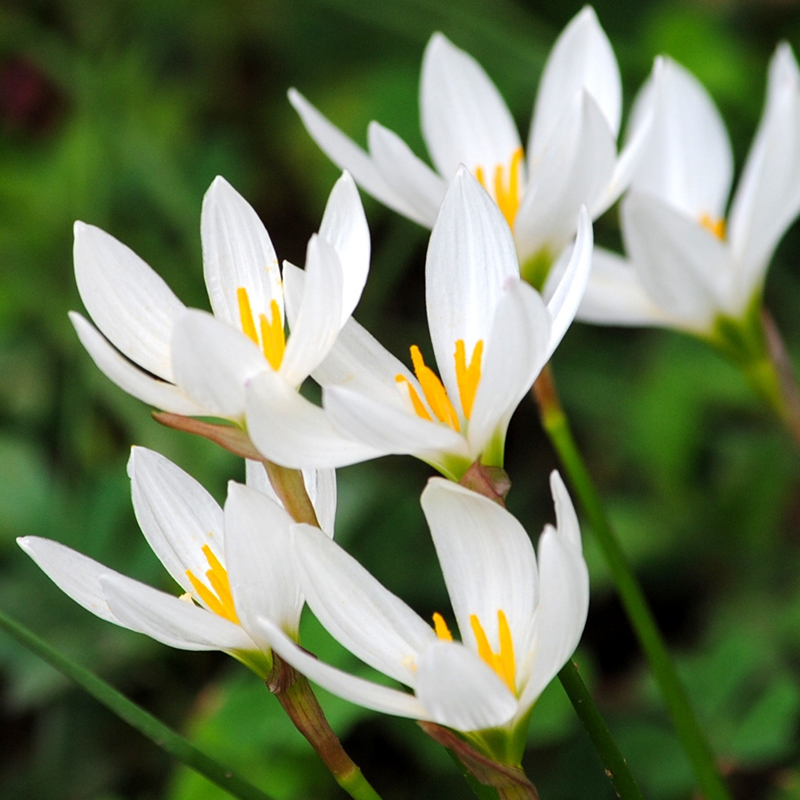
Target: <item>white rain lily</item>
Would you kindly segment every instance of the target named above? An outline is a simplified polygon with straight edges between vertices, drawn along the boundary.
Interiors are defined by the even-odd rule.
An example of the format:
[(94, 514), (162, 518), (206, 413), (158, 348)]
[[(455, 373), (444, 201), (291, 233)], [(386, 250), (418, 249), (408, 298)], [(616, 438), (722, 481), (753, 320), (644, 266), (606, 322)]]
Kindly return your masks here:
[[(292, 549), (298, 579), (310, 608), (332, 636), (364, 662), (410, 689), (411, 693), (381, 685), (343, 672), (312, 657), (266, 619), (262, 627), (276, 652), (310, 679), (343, 698), (378, 711), (436, 723), (467, 733), (474, 742), (487, 748), (502, 740), (501, 752), (491, 754), (505, 763), (519, 763), (528, 715), (539, 696), (574, 651), (582, 634), (588, 609), (589, 585), (577, 517), (562, 479), (555, 471), (551, 476), (557, 526), (546, 525), (539, 541), (538, 560), (528, 535), (518, 521), (498, 504), (457, 484), (436, 477), (430, 481), (421, 500), (439, 558), (461, 641), (456, 642), (443, 615), (435, 613), (432, 626), (386, 589), (342, 549), (308, 525), (294, 527)], [(501, 727), (503, 736), (481, 739), (480, 731)]]
[[(285, 264), (283, 280), (269, 235), (253, 209), (224, 179), (217, 177), (204, 197), (201, 226), (205, 280), (214, 315), (184, 307), (158, 275), (129, 249), (100, 229), (78, 222), (75, 227), (75, 272), (82, 299), (97, 328), (77, 313), (70, 314), (81, 341), (102, 371), (118, 385), (140, 399), (163, 410), (187, 416), (215, 416), (243, 422), (246, 381), (264, 370), (278, 375), (294, 391), (325, 356), (359, 300), (367, 276), (370, 251), (369, 232), (355, 182), (345, 172), (332, 190), (318, 234), (309, 241), (305, 272)], [(303, 279), (304, 288), (290, 319), (291, 337), (285, 337), (284, 289), (293, 292), (293, 282)]]
[(421, 128), (434, 170), (417, 157), (398, 136), (375, 121), (368, 128), (369, 153), (364, 151), (334, 126), (294, 88), (288, 96), (313, 139), (335, 164), (350, 171), (361, 187), (389, 207), (424, 226), (432, 227), (449, 182), (461, 163), (473, 172), (498, 204), (512, 229), (524, 276), (540, 289), (552, 264), (575, 235), (579, 210), (584, 204), (595, 219), (617, 199), (626, 186), (641, 139), (632, 139), (618, 159), (616, 144), (621, 114), (621, 87), (618, 67), (610, 44), (592, 8), (587, 6), (565, 28), (551, 51), (541, 79), (526, 150), (522, 145), (516, 125), (501, 95), (480, 64), (438, 32), (431, 38), (423, 58), (420, 94)]
[(747, 316), (759, 307), (765, 274), (776, 246), (800, 210), (800, 73), (790, 46), (784, 43), (778, 47), (770, 63), (765, 110), (726, 218), (726, 207), (733, 174), (732, 151), (723, 122), (707, 91), (687, 70), (669, 59), (659, 59), (634, 108), (632, 125), (636, 126), (640, 107), (650, 108), (650, 135), (635, 171), (630, 190), (622, 205), (622, 232), (628, 259), (596, 249), (592, 274), (578, 317), (583, 320), (608, 324), (667, 326), (714, 338), (719, 321), (727, 319), (747, 324)]
[[(183, 592), (181, 597), (160, 591), (123, 575), (55, 541), (30, 536), (17, 539), (20, 545), (64, 593), (100, 618), (184, 650), (224, 650), (264, 677), (269, 673), (272, 661), (270, 648), (258, 621), (265, 616), (289, 638), (296, 639), (304, 599), (289, 564), (289, 534), (293, 520), (279, 503), (267, 481), (262, 464), (248, 463), (248, 487), (231, 482), (224, 512), (203, 487), (165, 457), (143, 448), (133, 448), (128, 469), (132, 484), (132, 498), (137, 520), (150, 546)], [(324, 529), (331, 536), (336, 502), (335, 473), (322, 472), (305, 475), (308, 491)]]
[(274, 376), (265, 373), (250, 382), (247, 424), (252, 443), (268, 458), (287, 467), (335, 467), (363, 459), (355, 448), (342, 450), (340, 441), (355, 441), (375, 454), (414, 454), (457, 481), (476, 459), (489, 466), (502, 466), (505, 436), (510, 418), (563, 337), (578, 307), (591, 265), (592, 233), (588, 214), (582, 209), (576, 243), (548, 305), (519, 275), (519, 266), (511, 233), (499, 209), (468, 170), (462, 168), (451, 183), (431, 235), (426, 264), (426, 300), (431, 339), (441, 378), (426, 364), (418, 346), (410, 348), (413, 372), (352, 320), (345, 326), (329, 356), (312, 375), (323, 387), (323, 410), (306, 401), (301, 405), (292, 391), (281, 394)]

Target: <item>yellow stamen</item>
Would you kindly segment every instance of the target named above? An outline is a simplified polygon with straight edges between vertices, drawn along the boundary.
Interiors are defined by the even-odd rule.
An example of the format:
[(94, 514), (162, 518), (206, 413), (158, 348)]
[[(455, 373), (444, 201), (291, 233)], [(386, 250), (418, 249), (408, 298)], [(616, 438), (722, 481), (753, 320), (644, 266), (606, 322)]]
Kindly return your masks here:
[[(513, 152), (508, 168), (501, 164), (495, 166), (493, 177), (493, 191), (496, 202), (512, 230), (519, 207), (521, 198), (520, 178), (523, 155), (523, 151), (521, 147)], [(487, 191), (489, 191), (483, 166), (478, 165), (474, 171), (475, 177)], [(506, 169), (509, 175), (506, 180)]]
[(489, 665), (504, 682), (512, 692), (515, 692), (515, 676), (516, 670), (513, 643), (506, 616), (502, 610), (498, 610), (499, 652), (495, 653), (492, 649), (485, 632), (476, 615), (470, 615), (470, 624), (477, 643), (478, 653), (482, 660)]
[(415, 389), (405, 376), (398, 374), (395, 379), (397, 383), (406, 384), (412, 404), (417, 415), (422, 418), (431, 421), (432, 419)]
[(260, 323), (262, 342), (262, 350), (267, 360), (274, 370), (279, 370), (284, 355), (286, 343), (285, 335), (279, 307), (277, 302), (274, 298), (270, 303), (271, 321), (268, 322), (264, 314), (260, 314)]
[(440, 640), (449, 641), (453, 641), (453, 637), (443, 617), (437, 612), (433, 614), (433, 618), (435, 633)]
[(703, 213), (699, 220), (700, 224), (713, 234), (720, 240), (724, 240), (726, 235), (726, 222), (724, 218), (713, 219), (708, 213)]
[(255, 344), (259, 343), (253, 316), (247, 291), (244, 287), (237, 287), (237, 299), (239, 307), (240, 319), (243, 331)]
[(185, 572), (198, 595), (211, 611), (237, 624), (239, 620), (235, 610), (227, 572), (224, 567), (211, 550), (210, 546), (206, 544), (202, 547), (202, 551), (205, 556), (210, 568), (205, 575), (211, 586), (211, 590), (197, 578), (189, 569)]
[[(430, 408), (436, 417), (457, 432), (460, 432), (460, 424), (457, 412), (453, 406), (441, 381), (431, 369), (425, 365), (421, 352), (417, 346), (413, 345), (410, 349), (414, 371)], [(418, 394), (404, 376), (396, 374), (396, 382), (408, 384), (411, 400), (417, 414), (424, 419), (432, 420)]]
[(465, 418), (469, 419), (481, 374), (481, 363), (483, 347), (483, 340), (478, 340), (474, 348), (469, 366), (466, 362), (465, 342), (460, 339), (456, 341), (455, 358), (456, 377), (463, 411)]

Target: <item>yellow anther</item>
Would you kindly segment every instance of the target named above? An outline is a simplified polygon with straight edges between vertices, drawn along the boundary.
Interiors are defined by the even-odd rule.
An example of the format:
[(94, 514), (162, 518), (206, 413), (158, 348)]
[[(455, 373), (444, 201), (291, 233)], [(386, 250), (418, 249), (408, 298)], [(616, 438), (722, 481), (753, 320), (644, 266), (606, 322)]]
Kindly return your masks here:
[(473, 404), (481, 374), (481, 365), (483, 346), (483, 340), (478, 340), (474, 348), (469, 366), (466, 362), (465, 342), (459, 338), (456, 342), (455, 353), (455, 362), (456, 376), (463, 412), (466, 419), (470, 418)]
[(260, 314), (260, 323), (262, 342), (262, 349), (265, 357), (273, 369), (277, 371), (280, 367), (284, 355), (286, 343), (285, 335), (278, 302), (274, 299), (270, 302), (271, 320), (267, 320), (264, 314)]
[[(421, 352), (417, 346), (413, 345), (410, 349), (414, 371), (430, 408), (436, 417), (457, 432), (460, 432), (460, 424), (457, 412), (453, 406), (441, 381), (431, 369), (425, 365)], [(396, 382), (408, 384), (409, 391), (412, 403), (417, 414), (424, 419), (431, 419), (418, 394), (403, 375), (396, 375)]]
[(405, 376), (398, 374), (395, 379), (397, 383), (406, 384), (412, 404), (417, 415), (422, 418), (431, 421), (432, 419), (415, 389)]
[(498, 610), (499, 652), (495, 653), (492, 649), (485, 632), (476, 615), (470, 615), (470, 624), (475, 637), (479, 655), (484, 662), (491, 667), (504, 682), (512, 692), (516, 692), (515, 681), (516, 668), (512, 637), (505, 614), (502, 610)]
[(453, 641), (453, 636), (441, 614), (437, 612), (433, 614), (434, 629), (437, 636), (440, 640), (449, 641)]
[[(509, 225), (513, 229), (515, 219), (519, 208), (521, 197), (521, 171), (523, 155), (523, 149), (520, 147), (515, 150), (507, 167), (501, 164), (494, 167), (493, 182), (493, 193), (497, 204)], [(474, 170), (475, 177), (487, 191), (490, 191), (483, 167), (479, 165)], [(506, 180), (506, 170), (508, 174)]]
[(237, 298), (239, 309), (240, 319), (243, 331), (255, 344), (259, 343), (256, 329), (247, 291), (244, 287), (237, 287)]
[(185, 571), (187, 576), (198, 595), (208, 607), (212, 611), (218, 615), (238, 624), (239, 620), (235, 610), (227, 572), (224, 567), (211, 550), (210, 545), (204, 545), (202, 549), (210, 568), (205, 575), (211, 587), (211, 590), (197, 578), (190, 570)]
[(699, 220), (700, 224), (719, 239), (724, 241), (726, 234), (726, 222), (724, 218), (713, 219), (708, 213), (703, 213)]

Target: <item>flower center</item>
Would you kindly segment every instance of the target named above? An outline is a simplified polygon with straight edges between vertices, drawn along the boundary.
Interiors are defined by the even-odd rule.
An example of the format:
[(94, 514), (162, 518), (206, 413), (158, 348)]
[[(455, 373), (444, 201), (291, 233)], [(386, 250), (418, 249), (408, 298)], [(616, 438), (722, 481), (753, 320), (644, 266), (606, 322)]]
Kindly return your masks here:
[[(459, 416), (440, 379), (425, 363), (419, 348), (414, 344), (410, 349), (414, 371), (429, 407), (438, 420), (446, 424), (456, 432), (460, 431)], [(461, 406), (465, 419), (470, 419), (475, 396), (480, 379), (483, 347), (483, 340), (477, 341), (468, 364), (466, 358), (466, 350), (464, 340), (456, 340), (454, 353), (456, 378)], [(414, 409), (419, 417), (432, 421), (432, 417), (416, 390), (404, 375), (397, 374), (396, 381), (406, 386)]]
[(211, 550), (210, 546), (206, 544), (202, 547), (202, 551), (205, 556), (210, 568), (206, 571), (205, 576), (211, 588), (202, 583), (189, 569), (185, 572), (198, 595), (212, 612), (239, 625), (239, 620), (235, 610), (227, 571)]
[[(476, 614), (470, 615), (470, 625), (475, 636), (479, 655), (484, 662), (493, 669), (498, 676), (505, 683), (512, 693), (516, 693), (515, 684), (515, 677), (516, 669), (513, 642), (506, 617), (502, 609), (498, 611), (499, 650), (495, 653), (492, 649), (484, 630)], [(453, 641), (453, 636), (442, 616), (438, 612), (433, 615), (435, 633), (440, 640)]]
[(286, 344), (285, 335), (279, 307), (275, 299), (271, 300), (270, 307), (271, 319), (268, 320), (265, 314), (259, 314), (259, 330), (257, 330), (247, 291), (243, 286), (236, 289), (242, 330), (256, 345), (260, 347), (266, 359), (272, 368), (277, 371), (281, 366)]
[(700, 224), (719, 239), (724, 241), (726, 234), (726, 222), (724, 218), (713, 219), (708, 213), (703, 213), (698, 220)]
[(515, 150), (507, 167), (501, 164), (494, 167), (493, 179), (491, 187), (487, 184), (487, 179), (483, 167), (479, 165), (474, 170), (475, 177), (488, 192), (493, 195), (497, 204), (512, 230), (521, 200), (520, 181), (523, 152), (521, 147)]

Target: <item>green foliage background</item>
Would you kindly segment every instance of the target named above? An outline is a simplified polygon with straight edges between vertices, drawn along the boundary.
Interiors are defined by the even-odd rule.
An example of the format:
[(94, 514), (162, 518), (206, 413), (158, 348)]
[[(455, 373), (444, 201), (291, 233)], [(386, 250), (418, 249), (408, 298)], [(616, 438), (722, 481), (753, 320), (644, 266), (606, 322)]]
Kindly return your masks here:
[[(78, 343), (65, 312), (81, 308), (71, 269), (71, 224), (76, 218), (99, 225), (143, 255), (187, 304), (204, 307), (198, 220), (202, 195), (216, 173), (226, 176), (257, 208), (281, 256), (299, 264), (337, 173), (308, 138), (284, 96), (293, 84), (360, 142), (372, 117), (395, 129), (421, 154), (417, 104), (419, 62), (427, 37), (439, 29), (483, 62), (526, 131), (536, 84), (550, 44), (580, 4), (505, 0), (398, 0), (383, 5), (365, 0), (193, 0), (5, 0), (0, 7), (0, 606), (280, 799), (343, 797), (253, 675), (222, 655), (176, 652), (97, 620), (62, 596), (15, 546), (15, 536), (33, 534), (56, 538), (128, 574), (173, 591), (133, 521), (125, 465), (131, 443), (149, 446), (169, 456), (223, 498), (227, 479), (243, 477), (240, 463), (207, 443), (158, 427), (142, 404), (126, 396), (99, 373)], [(634, 561), (737, 798), (800, 798), (800, 535), (800, 461), (789, 440), (757, 403), (734, 368), (698, 342), (670, 332), (601, 329), (575, 325), (553, 360), (561, 394), (630, 557)], [(215, 800), (224, 794), (167, 757), (0, 633), (0, 797), (12, 800)], [(761, 110), (767, 61), (779, 38), (800, 48), (800, 17), (792, 3), (603, 1), (595, 6), (621, 63), (627, 107), (658, 53), (668, 53), (695, 72), (711, 91), (728, 123), (740, 169)], [(592, 609), (578, 661), (648, 797), (667, 800), (692, 797), (690, 773), (587, 528), (584, 532), (592, 576)], [(341, 471), (337, 537), (384, 581), (425, 615), (446, 606), (444, 590), (417, 500), (429, 470), (399, 457)], [(385, 799), (467, 797), (470, 793), (450, 761), (409, 721), (380, 717), (321, 693), (332, 722)], [(422, 283), (426, 233), (364, 198), (374, 238), (372, 275), (357, 317), (399, 356), (426, 339)], [(533, 716), (526, 767), (545, 800), (613, 797), (601, 767), (557, 682), (543, 696)], [(534, 535), (552, 515), (546, 476), (556, 463), (528, 401), (512, 423), (508, 468), (515, 485), (509, 503)], [(789, 232), (770, 271), (766, 299), (794, 354), (800, 346), (800, 230)], [(327, 660), (366, 673), (308, 618), (303, 642)], [(614, 209), (595, 228), (600, 242), (619, 241)]]

